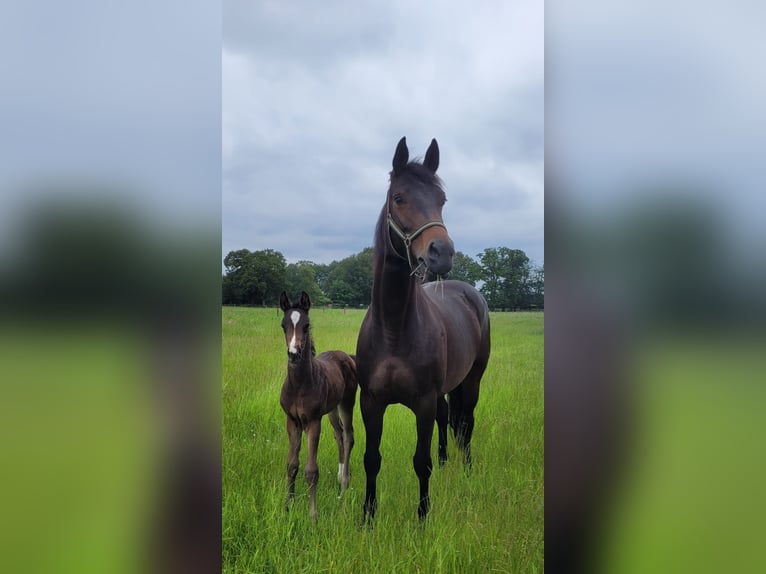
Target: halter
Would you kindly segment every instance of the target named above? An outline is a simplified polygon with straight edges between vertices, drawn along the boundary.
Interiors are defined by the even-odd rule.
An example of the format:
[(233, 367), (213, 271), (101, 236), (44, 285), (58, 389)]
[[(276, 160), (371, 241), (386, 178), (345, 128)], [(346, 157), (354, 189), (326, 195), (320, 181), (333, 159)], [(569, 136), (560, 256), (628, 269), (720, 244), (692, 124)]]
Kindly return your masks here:
[(391, 241), (390, 234), (387, 235), (390, 246), (396, 255), (402, 259), (406, 259), (411, 270), (411, 274), (415, 274), (421, 266), (413, 267), (410, 252), (410, 248), (412, 241), (424, 231), (430, 227), (439, 226), (446, 229), (446, 227), (442, 222), (434, 221), (428, 222), (423, 225), (412, 233), (405, 233), (397, 224), (394, 220), (389, 210), (389, 205), (387, 202), (387, 219), (389, 228), (393, 230), (403, 241), (406, 249), (406, 258), (400, 254)]

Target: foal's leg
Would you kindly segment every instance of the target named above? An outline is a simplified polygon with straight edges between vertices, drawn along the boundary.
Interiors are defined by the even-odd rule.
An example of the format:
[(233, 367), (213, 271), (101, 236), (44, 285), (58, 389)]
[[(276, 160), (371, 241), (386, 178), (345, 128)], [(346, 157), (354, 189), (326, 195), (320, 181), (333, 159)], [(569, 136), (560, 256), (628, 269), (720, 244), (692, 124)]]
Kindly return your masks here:
[(368, 393), (362, 391), (360, 397), (360, 404), (366, 432), (366, 449), (364, 457), (364, 464), (366, 475), (366, 494), (364, 506), (364, 520), (373, 519), (377, 510), (376, 481), (381, 465), (381, 455), (379, 449), (383, 426), (383, 418), (386, 406), (379, 403)]
[(345, 489), (342, 480), (342, 475), (344, 459), (344, 448), (343, 427), (338, 412), (338, 407), (337, 407), (328, 413), (328, 417), (333, 428), (333, 432), (338, 448), (338, 481), (341, 488), (341, 494)]
[(432, 396), (420, 401), (415, 412), (417, 429), (417, 444), (415, 454), (413, 458), (413, 465), (420, 484), (420, 497), (418, 509), (418, 515), (421, 520), (426, 517), (430, 509), (429, 482), (432, 470), (431, 445), (436, 412), (436, 399)]
[(437, 397), (437, 403), (436, 420), (438, 427), (438, 459), (440, 466), (446, 463), (448, 459), (447, 448), (447, 434), (448, 412), (448, 406), (444, 395), (439, 394)]
[(305, 476), (308, 486), (310, 498), (310, 516), (312, 520), (316, 521), (318, 515), (316, 505), (316, 491), (319, 475), (317, 461), (317, 455), (319, 439), (321, 428), (321, 417), (309, 422), (306, 430), (308, 451), (305, 469)]
[(301, 430), (296, 421), (287, 415), (286, 422), (287, 432), (289, 440), (289, 446), (287, 462), (287, 473), (288, 493), (286, 503), (286, 510), (289, 510), (290, 504), (294, 498), (295, 488), (295, 481), (299, 466), (299, 454), (301, 443)]
[(349, 405), (342, 402), (339, 406), (339, 411), (342, 424), (343, 440), (343, 444), (344, 448), (342, 465), (339, 471), (339, 478), (341, 485), (341, 493), (345, 492), (349, 484), (349, 476), (350, 470), (349, 466), (351, 450), (353, 449), (354, 443), (353, 415), (352, 411), (353, 407), (353, 402)]

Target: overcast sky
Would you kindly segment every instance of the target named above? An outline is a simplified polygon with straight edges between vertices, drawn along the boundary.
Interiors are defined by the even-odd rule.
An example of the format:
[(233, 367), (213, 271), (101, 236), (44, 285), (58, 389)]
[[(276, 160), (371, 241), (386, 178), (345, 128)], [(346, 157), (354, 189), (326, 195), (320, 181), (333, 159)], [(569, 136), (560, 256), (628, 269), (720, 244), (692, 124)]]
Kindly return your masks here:
[(443, 217), (457, 249), (474, 257), (486, 247), (522, 248), (534, 262), (543, 263), (543, 65), (543, 2), (526, 0), (513, 2), (326, 2), (228, 1), (223, 3), (222, 92), (222, 253), (241, 248), (279, 250), (291, 262), (306, 260), (323, 263), (347, 257), (372, 244), (374, 225), (385, 198), (394, 150), (399, 138), (406, 135), (411, 157), (423, 156), (432, 137), (438, 139), (441, 155), (439, 174), (444, 181), (448, 198)]
[(164, 231), (187, 225), (199, 233), (216, 230), (220, 220), (221, 137), (220, 48), (220, 4), (138, 0), (117, 5), (96, 0), (74, 0), (65, 3), (9, 2), (0, 3), (0, 217), (0, 255), (22, 236), (23, 215), (30, 205), (51, 195), (60, 200), (82, 195), (97, 195), (104, 201), (137, 206)]
[(637, 203), (670, 200), (707, 202), (740, 241), (755, 242), (762, 253), (766, 238), (763, 214), (766, 207), (763, 190), (766, 141), (766, 76), (760, 72), (766, 43), (763, 27), (766, 10), (762, 2), (663, 2), (619, 3), (597, 0), (574, 3), (561, 0), (546, 3), (546, 50), (549, 66), (546, 109), (549, 163), (558, 181), (556, 186), (549, 185), (549, 196), (568, 197), (567, 211), (570, 220), (576, 211), (609, 219), (622, 209), (633, 209)]

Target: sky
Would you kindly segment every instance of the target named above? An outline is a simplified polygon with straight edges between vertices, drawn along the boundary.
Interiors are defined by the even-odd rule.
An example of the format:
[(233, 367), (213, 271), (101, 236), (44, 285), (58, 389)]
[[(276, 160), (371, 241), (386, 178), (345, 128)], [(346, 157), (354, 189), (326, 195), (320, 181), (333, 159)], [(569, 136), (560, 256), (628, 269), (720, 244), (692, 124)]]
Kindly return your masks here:
[(544, 59), (543, 3), (535, 1), (495, 2), (396, 2), (258, 2), (228, 1), (223, 4), (222, 88), (222, 255), (237, 249), (280, 251), (290, 263), (304, 259), (324, 264), (352, 255), (371, 245), (375, 223), (384, 202), (394, 150), (399, 139), (406, 135), (411, 158), (423, 156), (433, 137), (440, 146), (440, 170), (448, 200), (442, 215), (457, 250), (473, 257), (490, 246), (522, 249), (534, 263), (543, 263)]
[(23, 246), (12, 247), (23, 234), (24, 212), (37, 202), (47, 202), (51, 196), (73, 203), (75, 196), (98, 196), (100, 203), (135, 206), (164, 231), (186, 226), (217, 231), (220, 224), (221, 136), (221, 97), (220, 86), (221, 6), (215, 3), (190, 4), (179, 0), (158, 2), (143, 0), (117, 5), (96, 0), (75, 0), (65, 3), (3, 2), (0, 8), (0, 85), (0, 250), (23, 250)]
[(594, 0), (576, 3), (557, 0), (546, 3), (546, 54), (549, 65), (546, 88), (546, 113), (548, 165), (555, 174), (556, 186), (549, 185), (549, 200), (566, 198), (570, 219), (575, 212), (611, 219), (620, 210), (633, 209), (636, 203), (671, 201), (705, 203), (717, 214), (740, 248), (751, 244), (761, 251), (766, 243), (763, 188), (764, 170), (763, 151), (766, 147), (766, 76), (760, 72), (766, 41), (762, 28), (766, 10), (763, 3), (683, 0), (671, 3), (655, 1), (628, 4)]

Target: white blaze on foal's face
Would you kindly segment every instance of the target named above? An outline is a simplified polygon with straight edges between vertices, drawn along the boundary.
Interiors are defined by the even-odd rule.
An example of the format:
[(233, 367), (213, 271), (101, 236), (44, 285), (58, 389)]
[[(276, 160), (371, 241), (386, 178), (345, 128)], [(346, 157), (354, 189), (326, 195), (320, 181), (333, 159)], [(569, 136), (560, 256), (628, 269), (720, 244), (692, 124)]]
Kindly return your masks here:
[(292, 336), (289, 342), (288, 347), (288, 351), (292, 354), (296, 354), (298, 351), (296, 343), (297, 326), (301, 316), (300, 312), (293, 310), (290, 315), (290, 318), (292, 322)]

